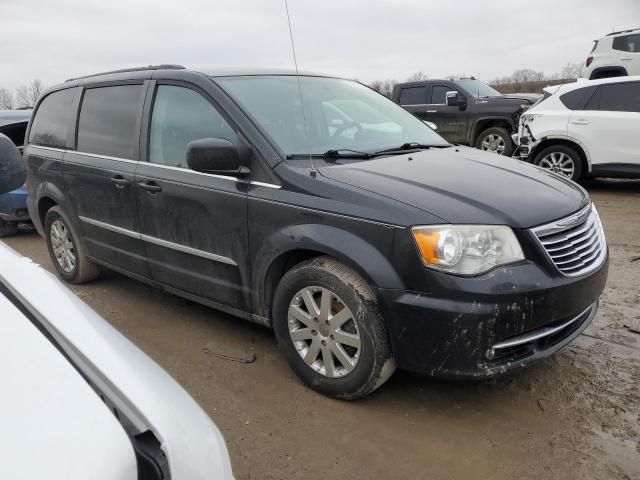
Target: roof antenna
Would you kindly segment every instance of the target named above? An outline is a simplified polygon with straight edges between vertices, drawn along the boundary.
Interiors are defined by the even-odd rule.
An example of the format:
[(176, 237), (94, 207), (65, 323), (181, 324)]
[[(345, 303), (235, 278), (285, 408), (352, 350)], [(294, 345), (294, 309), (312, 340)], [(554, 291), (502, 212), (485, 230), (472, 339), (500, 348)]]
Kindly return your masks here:
[(291, 44), (295, 68), (299, 94), (304, 124), (307, 147), (311, 167), (310, 174), (311, 177), (315, 178), (317, 174), (314, 164), (311, 152), (308, 130), (308, 124), (302, 94), (301, 85), (297, 61), (290, 17), (287, 0), (284, 0), (284, 3), (287, 17)]

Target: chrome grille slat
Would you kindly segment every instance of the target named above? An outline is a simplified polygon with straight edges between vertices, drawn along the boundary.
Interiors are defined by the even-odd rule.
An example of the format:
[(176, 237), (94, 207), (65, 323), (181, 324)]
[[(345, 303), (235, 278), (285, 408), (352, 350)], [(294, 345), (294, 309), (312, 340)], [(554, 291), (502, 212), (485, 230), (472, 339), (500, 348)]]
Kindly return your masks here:
[(537, 227), (532, 230), (549, 258), (560, 272), (566, 276), (578, 276), (586, 274), (598, 268), (605, 261), (607, 249), (606, 241), (600, 220), (594, 207), (590, 205), (578, 213), (550, 224)]
[[(555, 259), (564, 257), (568, 255), (572, 255), (577, 253), (586, 248), (588, 248), (598, 241), (598, 237), (594, 235), (592, 238), (588, 238), (581, 242), (579, 242), (572, 246), (563, 247), (562, 249), (558, 249), (551, 251), (549, 248), (547, 251), (551, 257)], [(565, 253), (555, 253), (557, 252), (570, 249)]]

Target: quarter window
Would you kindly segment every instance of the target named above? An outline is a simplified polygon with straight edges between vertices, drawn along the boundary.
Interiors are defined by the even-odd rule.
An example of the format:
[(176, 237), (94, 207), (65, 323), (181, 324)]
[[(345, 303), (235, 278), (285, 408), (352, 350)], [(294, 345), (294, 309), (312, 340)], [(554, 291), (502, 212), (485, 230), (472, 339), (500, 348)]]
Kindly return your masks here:
[(426, 86), (418, 86), (414, 87), (402, 87), (400, 95), (400, 105), (415, 105), (426, 104)]
[(625, 82), (621, 83), (616, 83), (601, 85), (600, 106), (599, 110), (608, 111), (640, 112), (640, 82)]
[(453, 89), (449, 87), (442, 85), (433, 85), (431, 92), (431, 99), (430, 104), (446, 104), (446, 93), (449, 91), (453, 91)]
[(568, 109), (573, 110), (581, 110), (585, 104), (592, 96), (597, 87), (591, 86), (592, 87), (579, 88), (566, 93), (560, 96), (560, 100)]
[(236, 143), (237, 137), (235, 131), (216, 109), (200, 94), (188, 88), (168, 85), (160, 85), (157, 90), (151, 120), (149, 161), (158, 164), (187, 168), (186, 157), (187, 146), (192, 141), (207, 138), (220, 138)]
[(137, 126), (137, 121), (141, 107), (143, 85), (119, 85), (119, 86), (92, 88), (85, 90), (79, 120), (77, 146), (77, 151), (127, 159), (136, 159), (139, 134)]
[(45, 97), (40, 104), (34, 117), (29, 136), (29, 143), (45, 146), (64, 148), (66, 145), (69, 124), (72, 116), (72, 105), (76, 89), (72, 88), (65, 90), (54, 92)]
[(640, 52), (640, 34), (632, 34), (634, 35), (629, 35), (617, 37), (613, 39), (613, 44), (612, 46), (614, 50), (630, 52)]

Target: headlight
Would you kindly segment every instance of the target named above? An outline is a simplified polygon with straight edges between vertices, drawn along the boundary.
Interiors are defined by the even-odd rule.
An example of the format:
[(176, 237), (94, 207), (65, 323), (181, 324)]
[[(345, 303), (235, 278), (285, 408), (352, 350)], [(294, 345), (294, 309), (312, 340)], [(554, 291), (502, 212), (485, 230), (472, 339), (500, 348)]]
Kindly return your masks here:
[(424, 264), (428, 267), (460, 275), (476, 275), (488, 271), (497, 266), (520, 261), (525, 259), (522, 249), (511, 228), (504, 226), (463, 225), (413, 226), (412, 232)]

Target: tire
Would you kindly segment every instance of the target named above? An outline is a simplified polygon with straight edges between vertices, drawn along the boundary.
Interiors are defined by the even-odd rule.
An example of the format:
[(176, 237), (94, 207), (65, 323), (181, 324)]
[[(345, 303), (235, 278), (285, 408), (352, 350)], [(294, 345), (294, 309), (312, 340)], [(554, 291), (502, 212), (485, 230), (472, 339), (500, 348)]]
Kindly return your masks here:
[(495, 153), (506, 156), (511, 156), (514, 150), (514, 146), (510, 134), (505, 128), (499, 127), (492, 127), (483, 131), (478, 137), (476, 141), (476, 148), (481, 150)]
[[(85, 246), (83, 245), (77, 232), (62, 209), (58, 206), (54, 206), (47, 213), (45, 217), (45, 238), (50, 256), (58, 274), (64, 281), (74, 284), (79, 284), (88, 282), (98, 277), (101, 272), (101, 268), (97, 265), (89, 260)], [(59, 261), (54, 250), (52, 235), (52, 227), (54, 231), (53, 236), (57, 238), (57, 246), (62, 245), (62, 254)], [(71, 253), (71, 257), (65, 254)], [(63, 241), (64, 237), (69, 240)], [(73, 257), (73, 262), (69, 261)]]
[[(325, 395), (344, 400), (354, 400), (368, 395), (384, 383), (396, 369), (388, 336), (381, 313), (373, 292), (362, 277), (345, 265), (329, 257), (319, 257), (297, 265), (285, 274), (278, 286), (274, 296), (273, 313), (274, 329), (279, 347), (292, 369), (307, 386)], [(326, 303), (330, 308), (333, 316), (339, 323), (324, 323), (323, 299), (332, 299)], [(316, 320), (309, 315), (308, 298), (305, 292), (312, 296), (316, 310)], [(291, 331), (298, 332), (297, 340), (293, 339)], [(302, 355), (308, 356), (311, 364), (307, 363)]]
[(533, 163), (541, 168), (546, 169), (565, 176), (576, 182), (582, 178), (582, 173), (583, 167), (581, 157), (575, 149), (566, 145), (559, 144), (549, 146), (537, 153)]
[(1, 220), (0, 221), (0, 238), (3, 238), (15, 235), (18, 233), (18, 226), (16, 223), (12, 223)]

